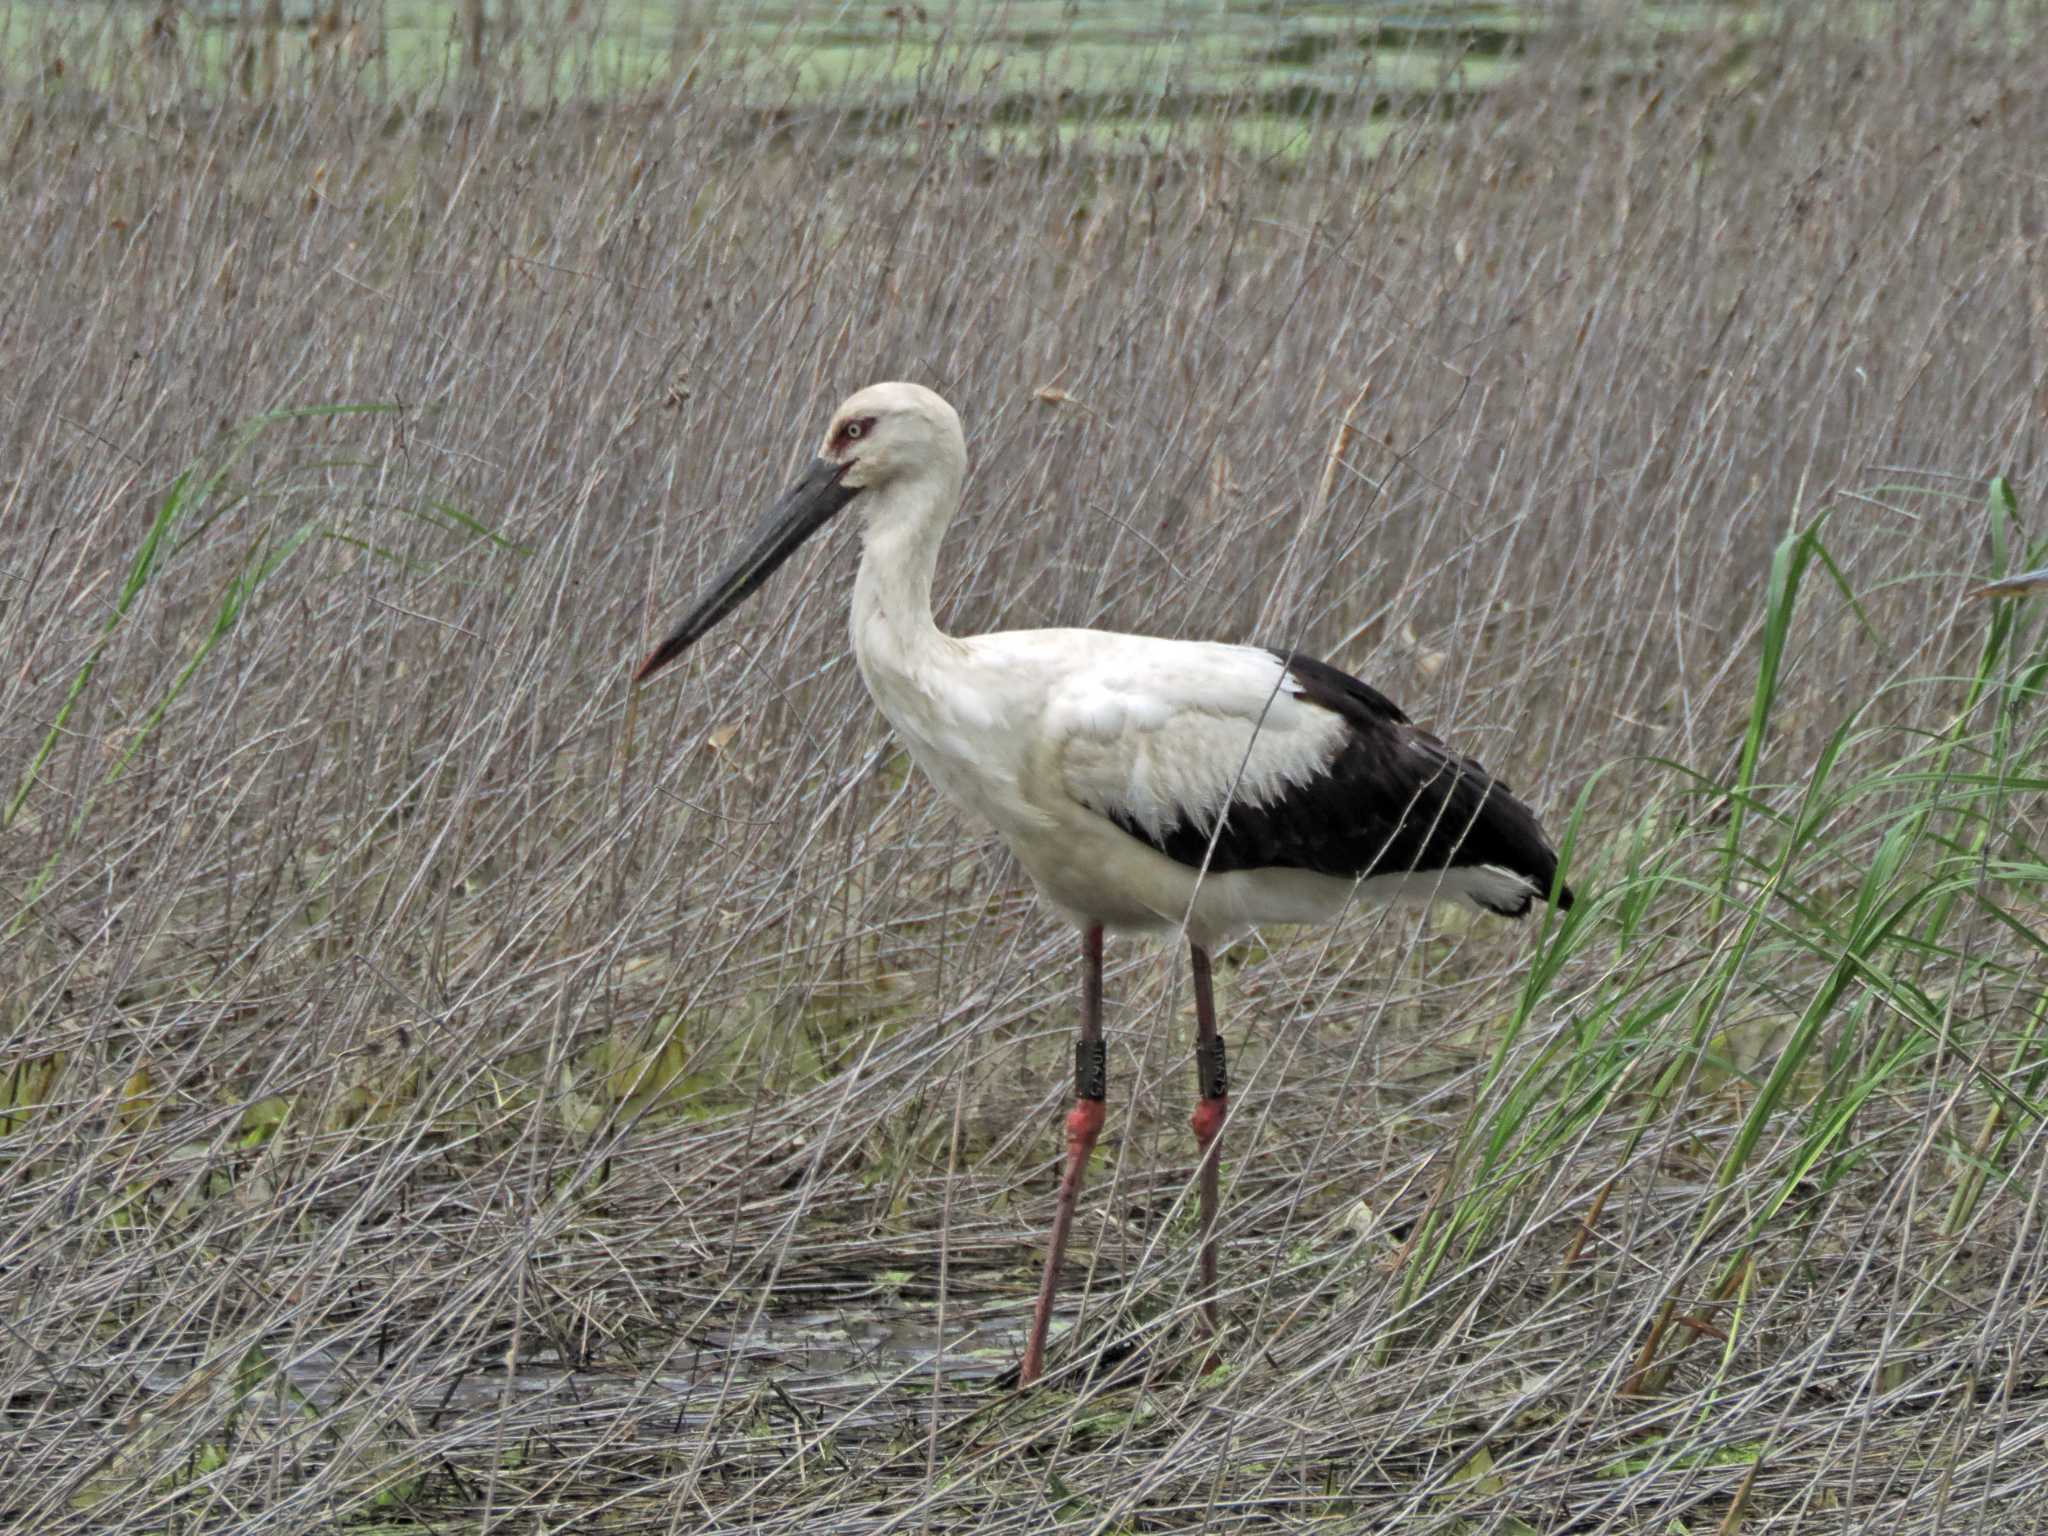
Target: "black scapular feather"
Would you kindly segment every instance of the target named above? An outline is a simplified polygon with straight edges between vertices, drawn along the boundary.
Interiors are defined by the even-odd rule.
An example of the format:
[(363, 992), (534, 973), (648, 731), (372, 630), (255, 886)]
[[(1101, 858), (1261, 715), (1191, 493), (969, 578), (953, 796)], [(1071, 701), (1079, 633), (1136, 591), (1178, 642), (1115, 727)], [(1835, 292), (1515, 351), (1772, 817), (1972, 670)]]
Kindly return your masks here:
[[(1274, 650), (1305, 701), (1338, 714), (1349, 726), (1341, 747), (1319, 775), (1262, 804), (1239, 801), (1227, 807), (1219, 826), (1185, 815), (1155, 837), (1125, 811), (1111, 812), (1118, 827), (1180, 863), (1218, 873), (1269, 868), (1294, 868), (1346, 879), (1491, 865), (1519, 874), (1538, 891), (1549, 892), (1557, 873), (1557, 857), (1531, 810), (1474, 760), (1452, 753), (1440, 740), (1415, 726), (1394, 703), (1369, 685), (1320, 660)], [(1520, 917), (1533, 900), (1526, 894), (1505, 904), (1474, 897), (1499, 915)], [(1570, 908), (1573, 898), (1568, 886), (1557, 892), (1558, 907)]]

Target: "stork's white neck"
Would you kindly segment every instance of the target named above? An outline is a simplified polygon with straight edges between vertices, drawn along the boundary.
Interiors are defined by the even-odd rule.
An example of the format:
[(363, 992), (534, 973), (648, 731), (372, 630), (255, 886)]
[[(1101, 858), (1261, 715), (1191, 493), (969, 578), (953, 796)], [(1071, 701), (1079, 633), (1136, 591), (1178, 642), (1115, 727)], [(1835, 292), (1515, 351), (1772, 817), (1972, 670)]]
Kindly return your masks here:
[(863, 553), (854, 587), (851, 622), (855, 651), (872, 690), (882, 699), (881, 675), (910, 675), (951, 644), (934, 622), (931, 597), (938, 547), (960, 496), (959, 475), (940, 472), (899, 480), (870, 495), (875, 498), (865, 510)]

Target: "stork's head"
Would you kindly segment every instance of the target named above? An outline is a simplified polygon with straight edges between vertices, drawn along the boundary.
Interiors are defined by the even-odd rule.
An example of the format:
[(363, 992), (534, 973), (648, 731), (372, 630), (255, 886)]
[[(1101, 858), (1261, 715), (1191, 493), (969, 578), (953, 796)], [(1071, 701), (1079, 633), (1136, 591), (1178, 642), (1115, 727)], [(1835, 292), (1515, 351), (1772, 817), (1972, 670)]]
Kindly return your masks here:
[(935, 392), (914, 383), (893, 382), (871, 385), (851, 397), (835, 412), (816, 459), (803, 476), (780, 497), (764, 519), (753, 542), (704, 594), (672, 635), (643, 661), (635, 680), (645, 680), (694, 643), (768, 578), (803, 542), (849, 504), (859, 503), (869, 514), (870, 537), (883, 526), (931, 527), (951, 513), (967, 465), (964, 435), (956, 411)]
[(966, 453), (962, 424), (952, 406), (936, 393), (916, 383), (890, 382), (868, 386), (845, 401), (835, 413), (819, 450), (819, 461), (840, 466), (838, 485), (855, 492), (882, 490), (899, 479), (949, 473), (955, 480), (964, 472)]

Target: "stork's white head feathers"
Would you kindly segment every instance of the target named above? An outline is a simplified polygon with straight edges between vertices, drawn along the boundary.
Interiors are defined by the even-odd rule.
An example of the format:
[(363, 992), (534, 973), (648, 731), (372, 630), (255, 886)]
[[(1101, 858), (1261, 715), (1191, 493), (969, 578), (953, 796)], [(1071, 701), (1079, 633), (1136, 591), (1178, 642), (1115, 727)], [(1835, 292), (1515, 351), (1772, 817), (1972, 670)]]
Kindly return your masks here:
[(967, 459), (964, 431), (956, 411), (943, 397), (915, 382), (885, 382), (868, 386), (847, 399), (836, 411), (819, 450), (819, 458), (848, 466), (838, 478), (841, 485), (859, 491), (880, 491), (903, 479), (949, 479), (956, 485), (964, 476)]

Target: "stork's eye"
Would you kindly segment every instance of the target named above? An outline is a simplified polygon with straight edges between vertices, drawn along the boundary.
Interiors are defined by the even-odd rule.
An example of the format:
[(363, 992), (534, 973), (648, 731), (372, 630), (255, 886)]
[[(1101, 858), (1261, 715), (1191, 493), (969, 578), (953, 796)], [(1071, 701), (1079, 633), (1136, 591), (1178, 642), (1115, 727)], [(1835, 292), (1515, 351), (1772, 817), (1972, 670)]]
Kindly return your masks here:
[(842, 430), (842, 435), (847, 441), (857, 440), (864, 435), (864, 424), (859, 421), (846, 423)]

